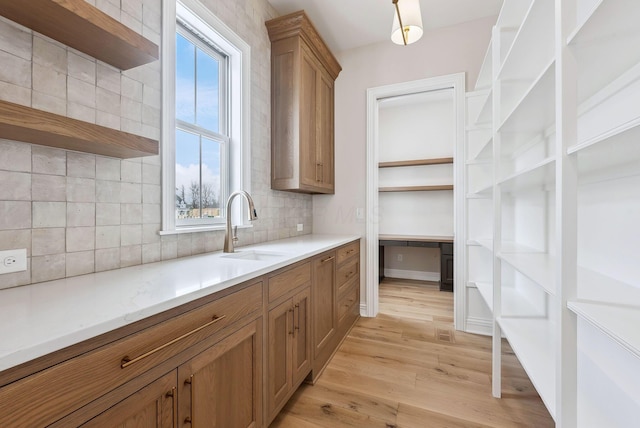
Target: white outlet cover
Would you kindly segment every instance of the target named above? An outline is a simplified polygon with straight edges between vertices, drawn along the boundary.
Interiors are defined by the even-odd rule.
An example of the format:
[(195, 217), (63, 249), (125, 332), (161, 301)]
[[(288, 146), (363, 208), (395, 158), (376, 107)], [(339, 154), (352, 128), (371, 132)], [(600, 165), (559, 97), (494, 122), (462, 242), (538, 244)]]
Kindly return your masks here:
[(303, 231), (304, 225), (302, 224), (297, 224), (297, 230), (298, 232)]
[[(15, 250), (10, 250), (0, 251), (0, 274), (4, 274), (16, 272), (27, 271), (27, 254), (26, 249), (17, 249)], [(11, 262), (8, 260), (14, 260), (15, 258), (15, 262)]]

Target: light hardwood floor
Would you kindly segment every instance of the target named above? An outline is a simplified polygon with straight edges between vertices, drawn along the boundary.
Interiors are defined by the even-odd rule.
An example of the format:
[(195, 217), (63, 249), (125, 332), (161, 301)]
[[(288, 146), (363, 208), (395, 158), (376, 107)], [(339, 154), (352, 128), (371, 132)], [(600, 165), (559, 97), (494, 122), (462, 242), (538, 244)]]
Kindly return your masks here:
[(364, 427), (402, 428), (451, 427), (552, 427), (554, 423), (531, 383), (506, 342), (503, 354), (503, 399), (496, 399), (491, 396), (491, 342), (489, 337), (462, 333), (453, 329), (453, 293), (440, 292), (436, 284), (402, 280), (385, 279), (380, 287), (380, 312), (377, 318), (361, 318), (346, 339), (315, 385), (302, 385), (272, 424), (271, 428)]

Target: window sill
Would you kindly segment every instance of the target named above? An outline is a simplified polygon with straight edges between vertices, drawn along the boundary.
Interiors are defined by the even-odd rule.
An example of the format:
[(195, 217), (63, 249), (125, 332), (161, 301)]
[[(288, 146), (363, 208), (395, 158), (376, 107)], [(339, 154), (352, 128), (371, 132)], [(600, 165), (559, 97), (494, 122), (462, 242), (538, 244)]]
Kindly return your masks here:
[[(158, 232), (160, 236), (181, 234), (190, 233), (204, 232), (219, 231), (225, 231), (227, 225), (223, 224), (219, 224), (215, 225), (187, 227), (178, 228), (174, 230), (162, 230)], [(250, 224), (241, 224), (239, 225), (233, 225), (234, 229), (237, 226), (238, 229), (245, 229), (254, 227)]]

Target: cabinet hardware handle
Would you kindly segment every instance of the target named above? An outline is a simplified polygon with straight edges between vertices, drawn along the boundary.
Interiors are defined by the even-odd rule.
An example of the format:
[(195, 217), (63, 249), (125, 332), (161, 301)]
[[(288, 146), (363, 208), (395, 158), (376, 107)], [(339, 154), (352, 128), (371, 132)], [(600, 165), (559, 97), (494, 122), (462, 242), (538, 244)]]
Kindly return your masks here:
[(353, 249), (351, 249), (346, 252), (347, 255), (350, 254), (356, 250)]
[(174, 397), (175, 391), (175, 387), (170, 391), (168, 391), (165, 395), (165, 397), (170, 398), (170, 397)]
[(289, 330), (289, 335), (295, 336), (294, 335), (294, 310), (295, 309), (291, 308), (287, 311), (291, 314), (292, 319), (291, 322), (291, 330)]
[[(297, 321), (294, 328), (294, 333), (297, 329), (298, 332), (300, 328), (300, 304), (298, 303), (299, 304), (295, 304), (295, 309), (297, 309)], [(295, 333), (294, 336), (295, 338)]]
[(187, 416), (184, 420), (184, 424), (189, 424), (193, 427), (194, 426), (193, 419), (194, 386), (194, 375), (192, 374), (189, 378), (184, 381), (185, 385), (190, 385), (190, 403), (189, 416)]
[(182, 335), (170, 341), (139, 356), (132, 359), (127, 356), (123, 357), (121, 361), (121, 368), (123, 369), (152, 355), (180, 341), (225, 318), (227, 316), (225, 315), (219, 317), (217, 316), (213, 316), (212, 320)]
[(331, 256), (323, 260), (321, 260), (321, 263), (324, 263), (334, 259), (335, 257), (336, 256)]

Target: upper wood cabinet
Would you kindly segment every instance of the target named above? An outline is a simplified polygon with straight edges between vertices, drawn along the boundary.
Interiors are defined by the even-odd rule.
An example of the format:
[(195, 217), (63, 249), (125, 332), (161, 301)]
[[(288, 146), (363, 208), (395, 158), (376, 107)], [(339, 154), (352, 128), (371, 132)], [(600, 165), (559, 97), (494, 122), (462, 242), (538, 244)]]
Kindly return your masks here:
[(271, 147), (272, 165), (272, 189), (309, 193), (334, 193), (334, 82), (341, 70), (340, 65), (325, 44), (303, 11), (273, 19), (266, 23), (272, 45), (271, 57), (272, 137)]

